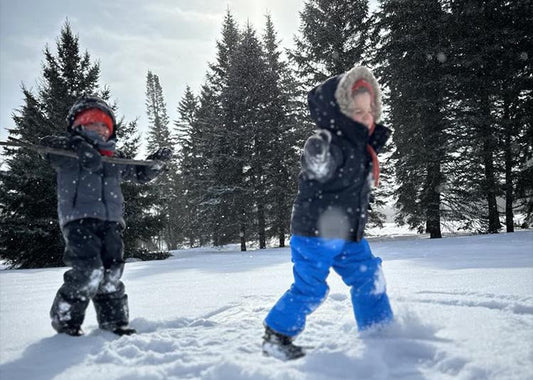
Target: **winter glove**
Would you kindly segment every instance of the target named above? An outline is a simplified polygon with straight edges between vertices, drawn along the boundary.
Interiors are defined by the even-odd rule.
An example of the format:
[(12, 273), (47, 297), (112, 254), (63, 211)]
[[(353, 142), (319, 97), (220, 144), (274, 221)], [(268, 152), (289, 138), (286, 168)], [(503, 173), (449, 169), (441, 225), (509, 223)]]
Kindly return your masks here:
[(324, 183), (332, 177), (336, 167), (336, 161), (330, 151), (331, 133), (326, 130), (322, 130), (311, 137), (309, 137), (304, 146), (304, 150), (302, 162), (303, 169), (306, 173), (308, 178)]
[(93, 172), (98, 170), (102, 168), (102, 157), (100, 153), (96, 150), (94, 146), (87, 142), (82, 136), (75, 135), (70, 138), (70, 143), (75, 152), (78, 154), (80, 163), (83, 168), (89, 171)]
[(42, 145), (50, 148), (67, 150), (71, 149), (71, 146), (67, 137), (63, 136), (56, 136), (50, 135), (44, 137), (40, 139), (40, 145)]
[(159, 171), (166, 169), (165, 163), (161, 162), (162, 161), (167, 161), (171, 159), (173, 151), (169, 148), (159, 148), (158, 150), (153, 153), (152, 153), (145, 158), (148, 160), (160, 161), (151, 166), (150, 165), (150, 169), (156, 172), (153, 176), (157, 175)]
[(147, 160), (151, 160), (166, 161), (171, 160), (173, 151), (169, 148), (159, 148), (158, 150), (151, 154), (146, 157)]

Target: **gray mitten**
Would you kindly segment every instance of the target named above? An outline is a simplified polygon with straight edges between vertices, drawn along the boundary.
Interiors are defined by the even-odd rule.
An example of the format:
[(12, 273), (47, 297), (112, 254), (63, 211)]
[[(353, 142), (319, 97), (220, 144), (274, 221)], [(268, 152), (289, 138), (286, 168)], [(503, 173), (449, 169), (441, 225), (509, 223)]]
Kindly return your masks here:
[(304, 146), (303, 160), (302, 161), (304, 171), (306, 172), (309, 179), (313, 179), (324, 182), (331, 178), (335, 169), (336, 164), (330, 151), (331, 133), (326, 130), (322, 130), (311, 137), (309, 137)]

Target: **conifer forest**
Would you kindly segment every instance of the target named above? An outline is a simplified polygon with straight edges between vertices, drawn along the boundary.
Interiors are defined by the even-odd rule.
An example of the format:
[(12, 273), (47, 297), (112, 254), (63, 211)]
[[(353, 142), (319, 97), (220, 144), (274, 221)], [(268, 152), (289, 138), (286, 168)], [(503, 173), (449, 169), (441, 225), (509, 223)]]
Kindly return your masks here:
[[(382, 170), (381, 185), (374, 190), (370, 224), (378, 226), (385, 222), (382, 206), (388, 204), (395, 209), (394, 222), (437, 238), (442, 237), (444, 225), (473, 233), (495, 233), (530, 227), (533, 220), (533, 4), (528, 0), (379, 0), (377, 9), (371, 11), (367, 0), (307, 0), (298, 20), (299, 28), (294, 38), (294, 49), (281, 48), (275, 24), (268, 14), (263, 26), (239, 22), (228, 8), (216, 41), (216, 55), (212, 57), (202, 86), (198, 89), (187, 88), (180, 99), (166, 99), (157, 72), (150, 70), (137, 74), (146, 78), (145, 101), (148, 125), (139, 125), (138, 120), (127, 120), (117, 112), (118, 150), (123, 158), (141, 158), (141, 145), (148, 154), (160, 148), (171, 148), (174, 153), (163, 174), (147, 185), (123, 183), (127, 227), (124, 234), (126, 256), (144, 259), (164, 258), (171, 249), (212, 245), (239, 244), (242, 249), (288, 246), (292, 203), (296, 194), (302, 146), (315, 129), (307, 111), (306, 93), (324, 80), (360, 64), (372, 68), (382, 87), (384, 110), (382, 123), (394, 132), (380, 158)], [(35, 151), (14, 147), (3, 147), (0, 170), (0, 258), (11, 266), (21, 268), (61, 266), (64, 245), (58, 224), (55, 171)], [(21, 87), (23, 102), (13, 113), (14, 127), (7, 136), (37, 145), (43, 136), (66, 134), (65, 117), (74, 101), (83, 94), (95, 94), (107, 100), (113, 99), (113, 89), (101, 82), (99, 57), (92, 56), (67, 19), (59, 31), (56, 41), (43, 47), (42, 72), (34, 74), (39, 88)], [(174, 108), (179, 116), (172, 121), (167, 113)], [(119, 98), (111, 105), (120, 111)]]

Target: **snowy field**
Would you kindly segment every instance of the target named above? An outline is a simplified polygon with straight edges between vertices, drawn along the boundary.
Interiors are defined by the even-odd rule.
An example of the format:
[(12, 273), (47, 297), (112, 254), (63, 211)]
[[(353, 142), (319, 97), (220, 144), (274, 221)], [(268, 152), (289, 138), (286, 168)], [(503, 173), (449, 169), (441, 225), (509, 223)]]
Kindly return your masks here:
[(127, 263), (124, 277), (130, 300), (132, 324), (140, 333), (134, 336), (120, 338), (97, 329), (94, 311), (90, 306), (84, 326), (87, 335), (77, 338), (55, 334), (49, 325), (48, 310), (66, 268), (34, 270), (0, 271), (0, 376), (1, 380), (74, 379), (343, 379), (533, 379), (533, 230), (511, 234), (448, 238), (433, 240), (410, 237), (370, 241), (374, 253), (384, 259), (384, 268), (396, 321), (386, 329), (362, 335), (356, 329), (347, 288), (334, 272), (329, 276), (330, 294), (327, 300), (310, 318), (306, 329), (296, 342), (310, 348), (306, 357), (290, 363), (261, 356), (262, 321), (269, 309), (292, 282), (289, 249), (272, 249), (239, 253), (236, 247), (176, 251), (173, 257), (164, 261)]

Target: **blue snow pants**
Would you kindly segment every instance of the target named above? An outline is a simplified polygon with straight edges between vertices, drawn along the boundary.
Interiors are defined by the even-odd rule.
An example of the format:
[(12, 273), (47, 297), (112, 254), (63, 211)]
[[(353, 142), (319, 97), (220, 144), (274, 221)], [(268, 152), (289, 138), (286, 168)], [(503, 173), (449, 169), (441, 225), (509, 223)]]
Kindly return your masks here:
[(289, 289), (277, 302), (267, 316), (264, 323), (273, 330), (286, 336), (293, 337), (302, 332), (305, 326), (306, 317), (314, 311), (325, 299), (329, 290), (326, 280), (331, 266), (341, 276), (344, 282), (351, 287), (351, 298), (355, 317), (359, 330), (364, 330), (372, 325), (391, 321), (393, 316), (386, 290), (384, 278), (381, 269), (381, 259), (372, 255), (367, 241), (353, 242), (340, 239), (329, 239), (293, 235), (290, 243), (293, 266), (294, 282)]

